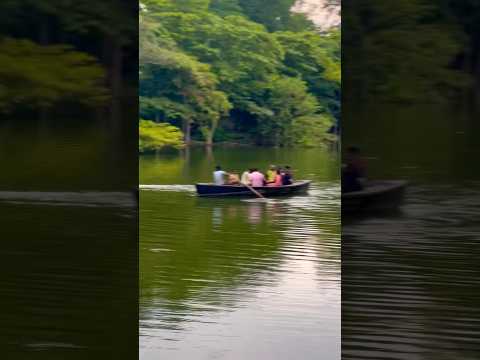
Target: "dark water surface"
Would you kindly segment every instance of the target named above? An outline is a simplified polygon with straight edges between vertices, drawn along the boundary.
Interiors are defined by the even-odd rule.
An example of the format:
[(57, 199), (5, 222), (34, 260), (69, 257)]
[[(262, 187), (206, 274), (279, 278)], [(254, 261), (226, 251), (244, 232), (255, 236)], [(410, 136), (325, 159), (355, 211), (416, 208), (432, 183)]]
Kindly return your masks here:
[(478, 142), (479, 126), (478, 117), (463, 112), (439, 108), (413, 108), (395, 112), (383, 111), (372, 112), (348, 128), (350, 137), (360, 144), (368, 157), (372, 178), (404, 178), (411, 181), (404, 205), (399, 212), (380, 216), (342, 219), (342, 359), (403, 359), (407, 360), (480, 359), (480, 168), (478, 164), (480, 149)]
[[(114, 147), (112, 132), (97, 126), (59, 127), (53, 126), (40, 132), (32, 125), (25, 127), (18, 122), (0, 125), (0, 160), (3, 170), (0, 180), (0, 211), (1, 215), (0, 280), (0, 346), (2, 359), (132, 359), (138, 354), (137, 277), (137, 215), (135, 196), (127, 191), (137, 171), (128, 171), (132, 164), (128, 156)], [(125, 151), (129, 150), (124, 141)]]
[[(323, 150), (277, 150), (257, 148), (249, 149), (215, 149), (212, 153), (198, 147), (183, 156), (149, 156), (140, 158), (141, 184), (161, 185), (140, 192), (140, 359), (147, 359), (320, 359), (340, 359), (340, 205), (337, 154)], [(297, 178), (313, 179), (314, 183), (308, 195), (276, 199), (266, 203), (242, 201), (238, 199), (201, 199), (196, 197), (192, 185), (196, 181), (210, 181), (212, 168), (217, 162), (229, 170), (241, 171), (249, 166), (265, 167), (272, 163), (293, 166)]]

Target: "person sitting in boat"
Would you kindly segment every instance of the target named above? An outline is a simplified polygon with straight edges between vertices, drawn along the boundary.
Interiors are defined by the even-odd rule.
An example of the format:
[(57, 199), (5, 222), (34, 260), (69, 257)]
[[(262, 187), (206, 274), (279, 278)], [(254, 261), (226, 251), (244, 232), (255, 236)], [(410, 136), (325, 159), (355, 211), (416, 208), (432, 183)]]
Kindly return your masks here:
[(240, 181), (238, 174), (232, 173), (231, 172), (228, 176), (228, 184), (231, 185), (237, 185), (241, 182)]
[(263, 174), (257, 170), (259, 169), (254, 168), (252, 172), (249, 175), (250, 185), (253, 187), (261, 187), (265, 185), (266, 181), (264, 174)]
[(230, 175), (230, 174), (222, 170), (221, 166), (216, 166), (215, 170), (213, 174), (213, 177), (215, 185), (224, 185), (225, 183), (225, 177)]
[(276, 171), (275, 178), (274, 182), (266, 184), (269, 186), (281, 186), (283, 185), (282, 178), (282, 171), (281, 169), (277, 169)]
[(249, 176), (253, 171), (253, 169), (248, 169), (250, 170), (245, 170), (242, 174), (240, 182), (245, 185), (250, 185), (250, 180)]
[(366, 168), (365, 163), (361, 155), (360, 149), (356, 147), (352, 146), (347, 149), (346, 160), (346, 164), (342, 170), (342, 192), (348, 192), (361, 191), (364, 187), (363, 185), (365, 180)]
[(266, 180), (267, 184), (269, 183), (273, 183), (275, 182), (275, 178), (277, 173), (277, 169), (275, 165), (270, 165), (269, 169), (266, 174)]
[(290, 166), (285, 166), (285, 169), (282, 174), (282, 185), (289, 185), (293, 184), (293, 179), (292, 172)]

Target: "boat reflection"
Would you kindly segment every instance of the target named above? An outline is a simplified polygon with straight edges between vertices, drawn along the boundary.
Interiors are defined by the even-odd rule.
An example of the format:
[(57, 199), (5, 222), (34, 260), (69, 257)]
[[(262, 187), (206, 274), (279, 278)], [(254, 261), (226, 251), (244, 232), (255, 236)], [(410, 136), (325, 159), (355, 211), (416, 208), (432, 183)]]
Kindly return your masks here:
[(216, 232), (220, 231), (220, 228), (222, 224), (223, 220), (222, 208), (217, 206), (212, 208), (212, 230)]
[[(225, 223), (233, 221), (244, 222), (255, 227), (261, 224), (270, 224), (274, 218), (275, 219), (285, 206), (286, 205), (271, 199), (268, 203), (260, 202), (250, 201), (240, 202), (246, 205), (244, 206), (238, 206), (239, 202), (236, 198), (233, 203), (231, 200), (219, 201), (211, 208), (211, 222), (213, 231), (221, 231)], [(207, 201), (211, 203), (212, 199), (199, 199), (200, 205)]]
[(248, 222), (252, 225), (256, 225), (260, 223), (262, 219), (263, 215), (263, 211), (265, 207), (263, 204), (255, 203), (250, 203), (247, 208), (247, 218)]

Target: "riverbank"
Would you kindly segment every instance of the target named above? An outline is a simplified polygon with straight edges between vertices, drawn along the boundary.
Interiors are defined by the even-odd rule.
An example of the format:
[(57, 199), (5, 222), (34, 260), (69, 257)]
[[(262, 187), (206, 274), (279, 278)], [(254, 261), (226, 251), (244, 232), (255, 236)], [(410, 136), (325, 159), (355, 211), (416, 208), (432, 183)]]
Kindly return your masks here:
[(229, 141), (216, 142), (210, 145), (209, 145), (204, 141), (192, 141), (188, 144), (184, 144), (183, 146), (178, 148), (170, 147), (165, 147), (153, 150), (144, 151), (140, 151), (140, 155), (145, 155), (163, 153), (169, 153), (181, 151), (192, 148), (198, 148), (202, 147), (207, 148), (247, 148), (256, 147), (264, 149), (313, 149), (317, 148), (322, 149), (328, 148), (329, 149), (338, 147), (340, 143), (339, 138), (335, 137), (336, 138), (326, 139), (321, 143), (316, 146), (278, 146), (258, 145), (253, 143)]
[[(326, 146), (330, 144), (334, 144), (339, 142), (339, 139), (336, 135), (331, 138), (326, 138), (320, 143), (316, 146), (307, 146), (303, 145), (303, 146), (299, 145), (293, 146), (282, 146), (260, 145), (256, 144), (252, 142), (225, 141), (217, 142), (212, 144), (211, 146), (230, 147), (250, 147), (254, 146), (264, 148), (315, 148), (322, 147)], [(192, 141), (188, 146), (196, 147), (197, 146), (210, 146), (204, 141)]]

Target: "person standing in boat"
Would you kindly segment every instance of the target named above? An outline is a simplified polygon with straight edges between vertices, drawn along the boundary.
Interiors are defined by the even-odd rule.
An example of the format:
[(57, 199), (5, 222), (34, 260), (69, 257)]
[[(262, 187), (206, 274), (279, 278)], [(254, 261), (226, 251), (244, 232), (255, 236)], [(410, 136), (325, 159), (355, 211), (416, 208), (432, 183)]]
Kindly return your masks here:
[(257, 170), (259, 169), (254, 168), (252, 172), (249, 174), (249, 178), (251, 186), (254, 187), (261, 187), (265, 185), (266, 181), (264, 174), (263, 174)]
[(342, 170), (342, 191), (346, 193), (347, 192), (361, 191), (364, 187), (363, 184), (365, 181), (366, 171), (366, 167), (365, 162), (361, 155), (360, 149), (354, 146), (352, 146), (347, 149), (346, 160), (346, 164)]
[(213, 177), (215, 185), (224, 185), (226, 176), (229, 176), (230, 174), (222, 170), (221, 166), (216, 166), (215, 170), (213, 173)]

